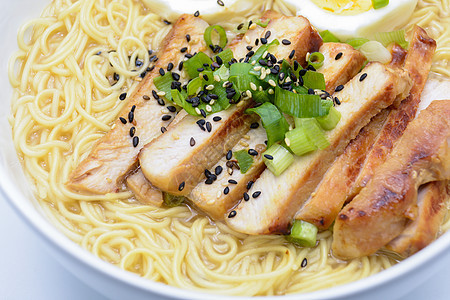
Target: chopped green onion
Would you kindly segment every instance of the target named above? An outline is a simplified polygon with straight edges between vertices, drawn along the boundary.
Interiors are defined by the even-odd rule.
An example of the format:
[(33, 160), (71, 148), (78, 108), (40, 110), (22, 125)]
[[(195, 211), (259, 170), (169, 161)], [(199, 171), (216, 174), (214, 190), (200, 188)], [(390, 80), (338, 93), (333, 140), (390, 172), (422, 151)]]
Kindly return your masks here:
[(308, 60), (308, 64), (312, 66), (316, 69), (320, 68), (323, 64), (324, 62), (324, 56), (322, 53), (318, 52), (314, 52), (310, 54)]
[(241, 173), (244, 174), (248, 171), (253, 163), (253, 157), (245, 150), (240, 150), (233, 153), (233, 154), (238, 162), (238, 163), (240, 170)]
[(259, 19), (254, 22), (255, 23), (260, 26), (264, 28), (266, 28), (268, 25), (270, 21), (270, 19), (266, 19), (265, 23), (264, 21), (263, 23), (261, 19)]
[(316, 226), (310, 223), (300, 220), (295, 220), (291, 229), (290, 234), (286, 236), (287, 240), (293, 243), (297, 244), (302, 247), (314, 247), (316, 244), (317, 234), (318, 230)]
[(313, 143), (315, 145), (320, 149), (322, 150), (326, 148), (330, 145), (328, 140), (327, 139), (318, 122), (315, 118), (294, 118), (296, 128), (304, 128), (306, 133), (308, 137)]
[(256, 63), (261, 59), (263, 55), (266, 51), (270, 52), (272, 48), (277, 46), (280, 44), (278, 40), (276, 39), (274, 39), (271, 43), (260, 46), (258, 49), (251, 58), (251, 63), (255, 62)]
[(261, 105), (255, 108), (247, 109), (247, 112), (252, 113), (256, 113), (261, 117), (261, 121), (263, 126), (266, 130), (268, 141), (268, 147), (270, 147), (275, 143), (284, 139), (285, 133), (289, 130), (289, 125), (282, 113), (278, 109), (276, 106), (269, 102), (266, 102)]
[(321, 38), (322, 36), (323, 43), (332, 42), (340, 43), (340, 40), (328, 30), (326, 30), (321, 32), (320, 33)]
[(224, 81), (228, 80), (229, 76), (230, 76), (229, 69), (224, 65), (223, 64), (220, 68), (215, 71), (214, 71), (213, 75), (218, 75), (220, 79)]
[(210, 26), (205, 30), (204, 35), (204, 39), (206, 43), (206, 45), (214, 45), (212, 41), (212, 36), (214, 30), (218, 35), (219, 39), (217, 45), (219, 45), (222, 49), (226, 46), (228, 41), (225, 29), (222, 26), (218, 25), (212, 25), (214, 26)]
[(374, 8), (374, 9), (378, 9), (386, 6), (389, 4), (389, 0), (372, 0), (372, 4)]
[(380, 32), (375, 34), (375, 39), (379, 42), (380, 42), (385, 46), (387, 46), (392, 43), (396, 43), (405, 49), (409, 48), (408, 47), (408, 43), (405, 39), (405, 30), (396, 30), (398, 31), (384, 32)]
[(221, 57), (219, 58), (223, 61), (223, 65), (227, 66), (230, 61), (234, 58), (233, 53), (231, 49), (226, 49), (221, 52), (213, 57), (213, 60), (216, 61), (217, 61), (217, 57)]
[(276, 106), (282, 112), (298, 118), (308, 118), (322, 116), (328, 114), (328, 109), (322, 105), (321, 97), (317, 95), (301, 94), (297, 94), (283, 89), (277, 86), (275, 89), (275, 100), (274, 102)]
[(154, 78), (153, 82), (158, 91), (161, 91), (165, 93), (165, 95), (166, 99), (171, 100), (171, 85), (173, 81), (172, 77), (171, 72), (166, 72), (163, 76), (159, 76), (155, 78)]
[(212, 65), (212, 60), (205, 53), (201, 52), (200, 52), (195, 55), (186, 61), (184, 63), (184, 69), (187, 71), (190, 78), (194, 78), (198, 76), (200, 72), (199, 69), (205, 69), (204, 64)]
[(187, 95), (190, 96), (195, 95), (199, 93), (203, 86), (203, 79), (199, 77), (197, 77), (192, 80), (191, 80), (187, 86)]
[(294, 161), (294, 157), (289, 151), (279, 144), (274, 144), (264, 152), (263, 159), (268, 169), (276, 176), (278, 176), (286, 170)]
[(392, 56), (389, 50), (379, 42), (377, 41), (369, 41), (360, 47), (359, 50), (369, 61), (377, 61), (383, 63), (387, 63), (391, 61), (392, 60)]
[(295, 155), (300, 156), (312, 151), (316, 150), (317, 148), (315, 145), (309, 138), (304, 127), (300, 127), (289, 131), (286, 134), (286, 139), (289, 140), (289, 147), (290, 149)]
[(364, 44), (370, 41), (369, 39), (363, 38), (353, 38), (348, 40), (345, 42), (354, 48), (354, 49), (358, 49)]
[(163, 192), (163, 198), (164, 204), (170, 207), (174, 207), (178, 206), (182, 204), (186, 198), (183, 196), (177, 196), (169, 194), (170, 193)]
[(252, 83), (258, 86), (259, 84), (257, 78), (249, 73), (253, 66), (247, 63), (235, 63), (230, 66), (230, 74), (229, 81), (233, 83), (235, 88), (242, 92), (249, 90), (251, 90), (251, 83)]
[(322, 73), (318, 72), (311, 71), (307, 71), (303, 77), (304, 86), (308, 88), (316, 89), (325, 90), (326, 86), (324, 76)]
[(341, 117), (341, 114), (335, 107), (331, 106), (328, 115), (320, 117), (316, 117), (317, 121), (324, 130), (330, 130), (336, 127)]

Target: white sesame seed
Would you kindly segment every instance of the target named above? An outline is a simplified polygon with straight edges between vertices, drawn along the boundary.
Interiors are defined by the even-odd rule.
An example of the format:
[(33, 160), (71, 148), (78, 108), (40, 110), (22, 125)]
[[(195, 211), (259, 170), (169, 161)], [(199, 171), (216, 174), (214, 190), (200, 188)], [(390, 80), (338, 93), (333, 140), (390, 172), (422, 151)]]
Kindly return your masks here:
[(262, 56), (262, 57), (267, 58), (268, 52), (269, 51), (265, 51)]
[(208, 90), (213, 90), (214, 89), (214, 85), (210, 84), (212, 85), (209, 85), (205, 88)]
[(276, 85), (275, 81), (271, 79), (267, 82), (272, 86), (275, 87)]
[(297, 91), (295, 90), (293, 90), (293, 93), (297, 94)]
[(195, 108), (195, 112), (199, 115), (201, 115), (200, 109), (197, 107)]
[(255, 65), (256, 63), (255, 59), (254, 61), (251, 62), (251, 65)]
[(220, 76), (218, 75), (214, 75), (214, 80), (218, 82), (220, 82)]
[(164, 114), (168, 114), (169, 112), (169, 110), (165, 107), (161, 109), (161, 113)]
[(251, 137), (250, 136), (246, 134), (246, 135), (243, 136), (243, 138), (249, 140)]
[(252, 90), (256, 91), (257, 89), (256, 83), (255, 85), (253, 82), (250, 82), (250, 86)]
[(243, 147), (249, 147), (249, 144), (246, 142), (241, 140), (240, 142), (239, 140), (239, 144)]
[(259, 86), (259, 91), (263, 91), (263, 87), (261, 86)]
[(249, 27), (250, 30), (252, 30), (256, 28), (257, 26), (257, 24), (256, 23), (252, 23)]
[(215, 101), (213, 98), (210, 102), (210, 105), (212, 105), (216, 102)]
[(290, 146), (290, 140), (287, 138), (285, 138), (285, 142), (288, 147)]
[(233, 173), (233, 169), (231, 168), (227, 168), (227, 171), (229, 175), (232, 175)]
[(220, 198), (222, 194), (222, 190), (220, 190), (217, 192), (217, 196), (215, 197)]
[(207, 112), (211, 112), (212, 111), (212, 107), (210, 105), (206, 105), (205, 108)]
[(272, 95), (273, 93), (274, 95), (274, 90), (273, 89), (269, 89), (268, 92), (268, 93)]
[(158, 93), (157, 91), (157, 95), (162, 97), (166, 95), (167, 94), (163, 91), (159, 91)]
[(262, 73), (260, 77), (261, 80), (264, 80), (265, 79), (267, 75), (265, 71), (266, 70), (262, 71)]
[(138, 76), (133, 79), (136, 81), (141, 82), (142, 80), (143, 79), (139, 76)]
[(310, 55), (309, 51), (306, 55), (305, 60), (308, 61), (310, 56)]
[[(206, 203), (209, 205), (213, 205), (215, 202), (215, 200), (213, 199), (210, 200)], [(221, 196), (217, 197), (218, 198)], [(220, 192), (222, 192), (221, 190)]]
[(113, 123), (112, 127), (111, 125), (111, 129), (114, 129), (116, 127), (116, 123)]
[(245, 37), (245, 41), (250, 44), (251, 42), (250, 38), (246, 35)]
[(272, 72), (271, 71), (268, 67), (265, 71), (267, 76), (268, 75)]
[(230, 81), (225, 81), (222, 86), (223, 87), (225, 88), (229, 82)]
[(260, 71), (261, 70), (261, 66), (255, 66), (253, 69), (256, 71)]
[(252, 94), (250, 90), (247, 90), (246, 93), (247, 97), (251, 98), (252, 96)]

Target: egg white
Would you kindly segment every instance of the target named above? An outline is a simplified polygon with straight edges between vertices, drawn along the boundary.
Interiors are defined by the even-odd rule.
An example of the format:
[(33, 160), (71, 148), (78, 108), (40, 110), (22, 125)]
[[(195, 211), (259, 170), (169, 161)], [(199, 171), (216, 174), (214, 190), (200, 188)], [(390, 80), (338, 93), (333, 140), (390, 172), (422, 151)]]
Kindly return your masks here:
[(385, 32), (394, 30), (406, 24), (417, 4), (417, 0), (391, 0), (387, 6), (379, 9), (374, 9), (355, 15), (339, 15), (328, 12), (320, 8), (310, 0), (284, 0), (297, 9), (297, 14), (304, 16), (320, 31), (324, 30), (328, 30), (341, 40), (345, 40), (349, 38), (360, 37), (372, 38), (376, 32)]

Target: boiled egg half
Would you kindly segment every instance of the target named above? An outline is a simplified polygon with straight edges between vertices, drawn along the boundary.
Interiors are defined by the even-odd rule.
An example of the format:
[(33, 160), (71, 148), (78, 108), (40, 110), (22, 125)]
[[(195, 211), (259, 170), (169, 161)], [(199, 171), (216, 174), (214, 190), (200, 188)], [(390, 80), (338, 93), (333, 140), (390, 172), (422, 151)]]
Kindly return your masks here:
[(341, 40), (357, 37), (373, 38), (376, 32), (385, 32), (397, 29), (405, 25), (416, 7), (417, 0), (390, 0), (388, 5), (382, 8), (374, 9), (371, 0), (284, 0), (297, 10), (297, 14), (304, 16), (320, 31), (324, 30), (328, 30)]
[(242, 20), (242, 13), (250, 11), (260, 3), (260, 0), (143, 0), (144, 5), (152, 11), (167, 20), (174, 21), (183, 13), (194, 14), (198, 11), (200, 16), (209, 23), (214, 24), (222, 22), (234, 22), (232, 21), (241, 22)]

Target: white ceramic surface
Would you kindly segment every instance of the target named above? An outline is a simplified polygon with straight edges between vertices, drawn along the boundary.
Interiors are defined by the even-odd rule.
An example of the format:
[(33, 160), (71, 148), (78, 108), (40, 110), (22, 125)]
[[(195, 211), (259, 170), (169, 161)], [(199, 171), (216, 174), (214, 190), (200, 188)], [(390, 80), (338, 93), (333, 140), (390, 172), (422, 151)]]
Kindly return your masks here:
[[(60, 262), (77, 277), (111, 299), (158, 299), (169, 298), (184, 299), (188, 298), (205, 299), (225, 299), (230, 297), (214, 296), (182, 290), (146, 280), (129, 273), (120, 270), (100, 260), (73, 243), (52, 226), (34, 205), (30, 189), (21, 170), (20, 164), (15, 154), (11, 140), (11, 134), (7, 119), (9, 111), (11, 92), (6, 74), (7, 59), (16, 48), (16, 34), (18, 26), (28, 19), (37, 16), (47, 2), (31, 0), (14, 1), (0, 0), (0, 27), (3, 44), (0, 48), (0, 58), (1, 62), (0, 77), (1, 96), (0, 101), (2, 109), (0, 113), (0, 198), (6, 199), (35, 233), (56, 260)], [(450, 255), (450, 233), (447, 233), (430, 246), (414, 256), (384, 272), (363, 280), (348, 285), (304, 295), (287, 296), (283, 299), (395, 299), (410, 292), (414, 286), (418, 286), (442, 268), (449, 267), (448, 263)]]

